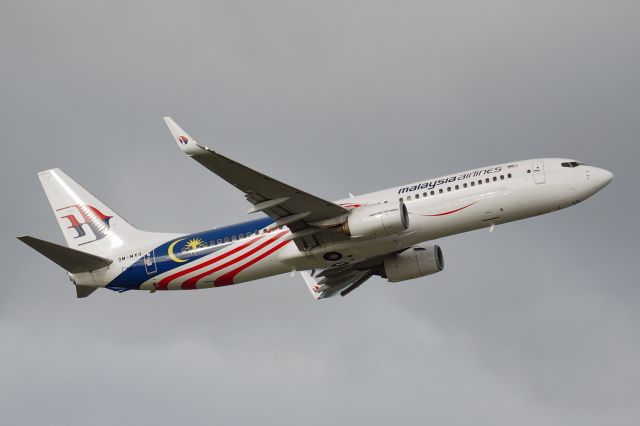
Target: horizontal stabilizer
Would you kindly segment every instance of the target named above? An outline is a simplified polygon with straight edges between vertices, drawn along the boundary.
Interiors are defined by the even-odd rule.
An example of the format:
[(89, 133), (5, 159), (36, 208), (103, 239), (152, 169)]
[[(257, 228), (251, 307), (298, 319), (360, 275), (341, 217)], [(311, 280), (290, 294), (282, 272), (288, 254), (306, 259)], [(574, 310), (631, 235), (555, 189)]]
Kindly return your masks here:
[(77, 273), (94, 271), (105, 267), (112, 263), (112, 260), (49, 242), (29, 236), (22, 236), (17, 238), (54, 262), (70, 273)]

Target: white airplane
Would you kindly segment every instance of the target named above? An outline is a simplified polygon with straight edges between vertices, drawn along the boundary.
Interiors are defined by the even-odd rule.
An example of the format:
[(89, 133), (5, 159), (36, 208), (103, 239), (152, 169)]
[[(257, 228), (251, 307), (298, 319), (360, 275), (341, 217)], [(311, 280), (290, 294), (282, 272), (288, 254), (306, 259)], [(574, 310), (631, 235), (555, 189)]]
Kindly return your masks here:
[(266, 217), (221, 228), (190, 234), (144, 232), (136, 229), (59, 169), (40, 171), (39, 177), (69, 248), (28, 236), (18, 238), (66, 270), (76, 289), (77, 297), (86, 297), (100, 287), (116, 291), (139, 290), (155, 291), (199, 289), (231, 285), (294, 271), (300, 272), (315, 299), (348, 294), (375, 274), (395, 283), (441, 272), (445, 266), (440, 246), (425, 243), (444, 237), (548, 213), (574, 205), (593, 195), (609, 183), (614, 176), (609, 171), (568, 159), (550, 158), (528, 160), (483, 167), (332, 202), (324, 200), (262, 174), (200, 145), (170, 118), (164, 118), (178, 146), (183, 152), (240, 190), (253, 206), (248, 213), (264, 213)]

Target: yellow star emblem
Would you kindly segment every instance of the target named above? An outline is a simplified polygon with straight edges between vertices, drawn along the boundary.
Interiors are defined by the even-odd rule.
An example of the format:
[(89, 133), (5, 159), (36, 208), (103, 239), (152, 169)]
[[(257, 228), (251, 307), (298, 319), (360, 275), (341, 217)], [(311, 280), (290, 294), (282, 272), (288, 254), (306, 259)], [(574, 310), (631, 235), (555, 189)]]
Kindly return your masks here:
[(184, 249), (186, 251), (191, 251), (195, 250), (204, 246), (204, 241), (199, 238), (194, 238), (190, 240), (185, 244)]

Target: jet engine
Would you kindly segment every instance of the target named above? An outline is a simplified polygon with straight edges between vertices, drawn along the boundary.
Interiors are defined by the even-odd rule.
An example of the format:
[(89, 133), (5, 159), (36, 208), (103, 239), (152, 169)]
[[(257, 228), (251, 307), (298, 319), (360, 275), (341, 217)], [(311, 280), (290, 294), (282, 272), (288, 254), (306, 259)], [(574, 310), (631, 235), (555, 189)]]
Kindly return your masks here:
[(395, 254), (386, 258), (383, 264), (384, 274), (389, 282), (398, 282), (421, 277), (436, 273), (442, 271), (444, 267), (444, 260), (442, 252), (438, 245), (432, 245), (428, 246), (413, 246), (399, 254)]
[(360, 207), (351, 211), (342, 227), (343, 232), (350, 236), (381, 237), (396, 234), (407, 229), (409, 225), (409, 219), (407, 210), (404, 203), (401, 202), (396, 206), (386, 203)]

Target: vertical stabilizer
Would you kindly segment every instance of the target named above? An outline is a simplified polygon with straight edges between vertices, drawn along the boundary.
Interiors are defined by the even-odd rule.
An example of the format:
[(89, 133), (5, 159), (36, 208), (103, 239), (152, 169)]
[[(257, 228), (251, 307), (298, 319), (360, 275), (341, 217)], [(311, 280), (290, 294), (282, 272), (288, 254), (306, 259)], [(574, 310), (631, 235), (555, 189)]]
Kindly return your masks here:
[(135, 228), (59, 169), (51, 169), (39, 173), (39, 178), (44, 189), (65, 239), (69, 247), (82, 251), (103, 256), (122, 249), (125, 244), (139, 244), (144, 237), (146, 233)]

